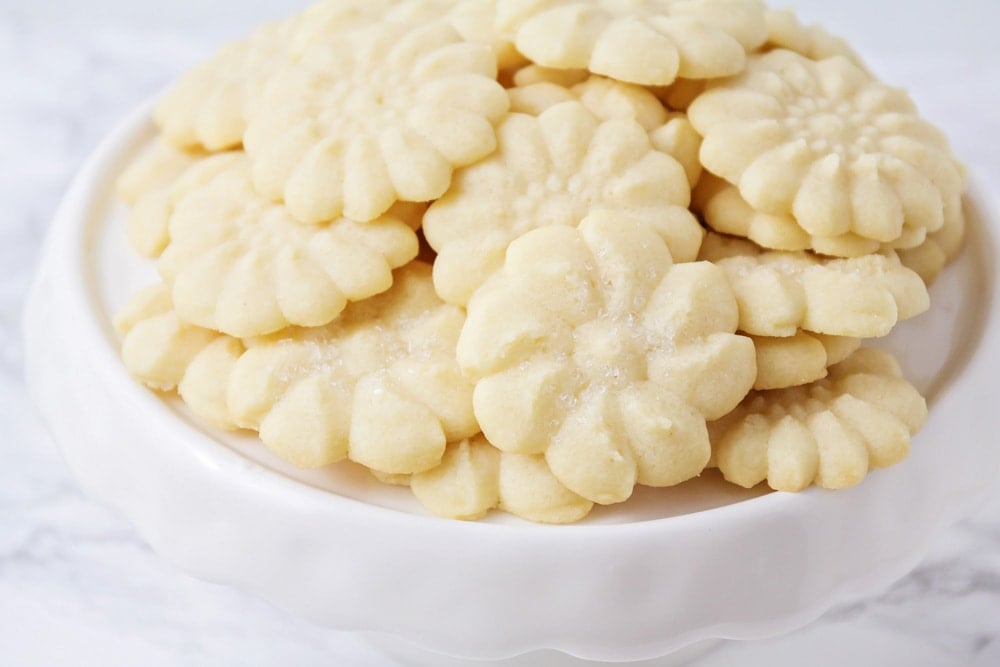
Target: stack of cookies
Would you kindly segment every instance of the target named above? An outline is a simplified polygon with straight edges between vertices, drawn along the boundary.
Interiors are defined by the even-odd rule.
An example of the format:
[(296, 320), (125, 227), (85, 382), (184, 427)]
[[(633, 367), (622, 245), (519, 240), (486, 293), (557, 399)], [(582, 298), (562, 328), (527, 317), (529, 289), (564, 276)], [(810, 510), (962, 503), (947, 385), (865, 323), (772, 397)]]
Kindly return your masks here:
[(862, 346), (931, 307), (926, 287), (962, 246), (964, 174), (941, 133), (919, 117), (907, 95), (878, 81), (843, 41), (755, 0), (324, 0), (284, 22), (266, 26), (186, 73), (155, 107), (160, 135), (121, 176), (118, 191), (131, 208), (126, 232), (135, 250), (155, 261), (162, 281), (138, 293), (117, 317), (125, 366), (138, 379), (159, 391), (176, 391), (194, 413), (218, 428), (255, 430), (266, 447), (298, 467), (321, 467), (349, 458), (387, 483), (408, 485), (428, 510), (445, 517), (476, 519), (497, 508), (537, 522), (566, 523), (584, 518), (594, 505), (626, 502), (637, 485), (672, 487), (716, 466), (730, 483), (789, 491), (854, 486), (873, 468), (900, 462), (926, 417), (926, 404), (889, 354)]

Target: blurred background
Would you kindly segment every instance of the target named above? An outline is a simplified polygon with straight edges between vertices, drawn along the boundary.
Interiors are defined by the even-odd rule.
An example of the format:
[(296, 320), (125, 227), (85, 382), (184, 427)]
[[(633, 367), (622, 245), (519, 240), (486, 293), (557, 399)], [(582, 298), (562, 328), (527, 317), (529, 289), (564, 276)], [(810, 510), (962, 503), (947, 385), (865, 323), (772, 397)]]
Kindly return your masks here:
[[(62, 192), (86, 155), (130, 109), (161, 90), (185, 68), (210, 54), (223, 41), (244, 35), (262, 21), (287, 15), (308, 4), (291, 0), (167, 0), (0, 0), (0, 666), (82, 665), (393, 665), (358, 637), (321, 630), (243, 594), (190, 579), (159, 560), (119, 515), (82, 497), (26, 401), (22, 373), (19, 316), (39, 247)], [(968, 520), (935, 539), (929, 556), (919, 569), (878, 598), (833, 611), (820, 622), (787, 637), (726, 648), (696, 665), (842, 665), (1000, 665), (994, 640), (1000, 636), (1000, 501), (993, 501)], [(820, 23), (850, 41), (882, 79), (909, 89), (925, 116), (948, 132), (956, 152), (990, 191), (1000, 190), (1000, 61), (998, 0), (802, 0), (772, 5), (796, 7), (803, 21)]]

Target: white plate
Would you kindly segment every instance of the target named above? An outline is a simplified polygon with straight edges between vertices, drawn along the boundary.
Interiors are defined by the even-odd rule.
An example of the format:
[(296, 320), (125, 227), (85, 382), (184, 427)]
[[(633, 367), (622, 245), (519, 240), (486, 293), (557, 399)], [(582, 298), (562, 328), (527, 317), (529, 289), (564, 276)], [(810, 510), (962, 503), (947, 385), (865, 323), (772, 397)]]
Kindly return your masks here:
[(84, 489), (124, 512), (159, 553), (195, 576), (244, 588), (330, 627), (388, 633), (434, 651), (479, 659), (499, 659), (547, 647), (592, 660), (640, 660), (664, 655), (704, 639), (756, 638), (784, 632), (807, 623), (838, 602), (873, 593), (916, 565), (930, 537), (965, 512), (998, 477), (1000, 419), (994, 392), (1000, 361), (996, 281), (997, 233), (986, 222), (1000, 220), (975, 188), (969, 200), (970, 240), (963, 255), (932, 288), (932, 312), (903, 324), (883, 344), (897, 352), (911, 380), (928, 396), (932, 414), (904, 463), (872, 474), (860, 486), (835, 493), (814, 489), (798, 494), (745, 491), (723, 484), (715, 472), (671, 490), (641, 490), (625, 505), (599, 509), (579, 526), (533, 526), (499, 513), (480, 523), (451, 522), (427, 515), (404, 489), (381, 486), (349, 463), (311, 472), (297, 471), (273, 457), (252, 437), (225, 434), (199, 424), (175, 399), (149, 392), (130, 379), (120, 365), (110, 318), (131, 292), (156, 278), (151, 265), (128, 250), (123, 231), (124, 209), (114, 201), (113, 182), (123, 166), (154, 134), (143, 107), (102, 144), (74, 182), (53, 223), (25, 317), (28, 379), (34, 399)]

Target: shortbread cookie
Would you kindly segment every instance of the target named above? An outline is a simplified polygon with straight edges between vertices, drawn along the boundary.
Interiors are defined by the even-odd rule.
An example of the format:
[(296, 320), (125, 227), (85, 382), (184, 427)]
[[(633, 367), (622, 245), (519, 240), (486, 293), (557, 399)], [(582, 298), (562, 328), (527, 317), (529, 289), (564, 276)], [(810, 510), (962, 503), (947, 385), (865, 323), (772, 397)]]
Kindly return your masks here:
[(496, 79), (496, 58), (490, 45), (465, 42), (447, 22), (413, 25), (385, 21), (348, 32), (308, 50), (294, 66), (284, 69), (269, 87), (259, 113), (250, 120), (244, 143), (253, 161), (253, 181), (260, 193), (275, 200), (282, 200), (299, 221), (318, 223), (343, 215), (359, 221), (373, 220), (397, 201), (428, 201), (443, 195), (450, 183), (453, 169), (477, 161), (496, 149), (494, 125), (505, 113), (510, 102)]
[(363, 224), (343, 218), (321, 225), (305, 225), (292, 218), (284, 207), (256, 194), (251, 182), (249, 162), (241, 152), (209, 158), (225, 166), (206, 171), (207, 178), (199, 184), (189, 183), (174, 207), (169, 220), (169, 243), (158, 263), (160, 273), (173, 290), (173, 302), (179, 316), (187, 322), (242, 338), (275, 332), (290, 325), (320, 326), (333, 320), (350, 301), (358, 301), (390, 289), (393, 269), (413, 260), (419, 250), (415, 232), (405, 222), (387, 215)]
[[(674, 157), (684, 168), (690, 186), (696, 185), (701, 173), (699, 154), (701, 138), (683, 113), (667, 111), (657, 97), (645, 88), (596, 75), (592, 75), (568, 88), (559, 83), (559, 76), (546, 81), (542, 76), (559, 72), (530, 66), (515, 75), (514, 80), (517, 87), (507, 90), (511, 100), (511, 111), (539, 115), (549, 108), (563, 102), (578, 100), (600, 120), (633, 119), (649, 131), (652, 144), (658, 150)], [(522, 79), (531, 82), (521, 84)]]
[(464, 306), (475, 290), (501, 266), (508, 243), (532, 229), (556, 225), (575, 226), (592, 211), (609, 211), (661, 224), (675, 261), (693, 261), (701, 244), (702, 228), (686, 208), (691, 195), (684, 169), (676, 159), (654, 148), (644, 127), (629, 119), (600, 121), (579, 102), (567, 102), (553, 106), (537, 117), (513, 113), (498, 126), (499, 147), (496, 153), (479, 163), (456, 172), (453, 185), (445, 196), (433, 204), (424, 216), (424, 234), (438, 255), (434, 265), (435, 286), (446, 301)]
[(347, 307), (341, 318), (325, 327), (287, 330), (266, 338), (240, 340), (183, 323), (172, 310), (168, 292), (162, 287), (136, 298), (118, 319), (124, 336), (123, 354), (128, 370), (151, 386), (167, 390), (179, 385), (180, 394), (195, 412), (221, 427), (258, 430), (262, 441), (280, 457), (300, 467), (318, 467), (346, 458), (386, 474), (410, 474), (432, 468), (439, 464), (447, 443), (471, 437), (479, 431), (472, 412), (472, 385), (462, 377), (455, 360), (455, 344), (465, 317), (460, 309), (443, 304), (434, 294), (429, 266), (416, 261), (399, 270), (391, 291)]
[(704, 168), (739, 187), (740, 193), (755, 211), (778, 216), (791, 216), (808, 235), (830, 237), (851, 233), (881, 243), (891, 243), (917, 230), (937, 231), (948, 217), (961, 215), (962, 178), (942, 133), (919, 117), (906, 92), (885, 86), (842, 56), (815, 62), (793, 52), (779, 49), (750, 59), (747, 72), (738, 77), (714, 83), (688, 109), (690, 121), (704, 138), (700, 154)]
[(762, 45), (768, 36), (762, 5), (755, 0), (703, 0), (697, 3), (686, 0), (596, 0), (589, 2), (574, 0), (499, 0), (497, 4), (497, 24), (501, 32), (513, 40), (518, 50), (534, 62), (547, 67), (584, 69), (623, 81), (647, 85), (668, 85), (679, 76), (692, 79), (728, 76), (740, 72), (745, 64), (746, 52)]
[(432, 512), (445, 518), (472, 519), (483, 517), (490, 509), (499, 508), (531, 521), (558, 524), (578, 521), (588, 514), (594, 504), (564, 487), (553, 475), (542, 456), (502, 452), (491, 446), (481, 435), (471, 439), (449, 444), (440, 464), (430, 470), (412, 475), (409, 485), (417, 499)]
[(754, 343), (756, 354), (757, 375), (753, 389), (758, 390), (779, 389), (803, 385), (826, 377), (829, 366), (839, 363), (860, 347), (862, 341), (857, 338), (832, 336), (801, 331), (794, 335), (782, 338), (772, 337), (751, 336)]
[(477, 380), (474, 397), (475, 414), (488, 441), (506, 452), (544, 455), (553, 473), (565, 487), (595, 503), (608, 504), (626, 500), (636, 483), (654, 486), (674, 485), (699, 474), (709, 458), (704, 421), (720, 417), (733, 408), (752, 386), (755, 373), (752, 341), (733, 333), (739, 320), (735, 299), (722, 271), (707, 262), (673, 264), (667, 244), (669, 223), (647, 224), (616, 213), (592, 213), (578, 228), (558, 226), (531, 231), (511, 244), (502, 270), (473, 297), (458, 345), (458, 360), (467, 375)]
[(940, 230), (928, 235), (924, 243), (916, 247), (898, 251), (901, 263), (918, 273), (928, 286), (934, 282), (944, 267), (957, 257), (963, 246), (966, 233), (966, 225), (964, 215), (948, 217)]
[(766, 251), (747, 241), (709, 234), (702, 248), (701, 259), (712, 261), (726, 272), (739, 303), (739, 330), (758, 336), (786, 337), (795, 335), (800, 329), (835, 336), (870, 338), (887, 335), (897, 322), (919, 315), (929, 309), (929, 298), (925, 285), (917, 274), (903, 266), (892, 252), (845, 259), (829, 259), (803, 252)]
[(407, 23), (424, 23), (446, 19), (466, 41), (482, 43), (491, 47), (497, 58), (499, 68), (506, 68), (522, 65), (526, 59), (518, 53), (511, 42), (499, 35), (495, 27), (496, 3), (492, 0), (325, 0), (314, 4), (299, 14), (292, 46), (293, 57), (298, 58), (312, 48), (334, 39), (346, 31), (379, 21), (389, 21)]
[[(804, 230), (792, 216), (767, 214), (756, 211), (741, 196), (738, 188), (711, 174), (704, 174), (700, 179), (692, 195), (692, 208), (699, 212), (706, 224), (717, 232), (749, 239), (758, 245), (768, 249), (794, 251), (811, 250), (824, 255), (839, 257), (857, 257), (877, 252), (883, 244), (850, 232), (832, 236), (814, 236)], [(901, 242), (919, 245), (926, 233), (926, 229), (917, 229), (889, 245), (900, 246)]]
[(709, 425), (716, 464), (728, 481), (749, 488), (765, 480), (772, 489), (787, 491), (799, 491), (813, 484), (830, 489), (845, 488), (859, 483), (871, 468), (881, 468), (898, 462), (908, 455), (911, 437), (923, 424), (927, 415), (926, 403), (917, 391), (903, 378), (898, 364), (888, 353), (872, 349), (861, 349), (843, 362), (831, 368), (828, 378), (803, 387), (763, 392), (752, 392), (733, 413)]
[(768, 32), (768, 37), (764, 48), (777, 48), (792, 51), (813, 60), (821, 60), (835, 56), (844, 56), (862, 69), (867, 71), (867, 67), (858, 53), (844, 40), (831, 34), (820, 26), (802, 24), (792, 9), (766, 9), (765, 16)]
[(455, 344), (465, 316), (460, 309), (443, 304), (434, 293), (429, 265), (414, 261), (398, 271), (392, 289), (382, 295), (348, 306), (340, 318), (325, 327), (290, 330), (252, 347), (236, 362), (228, 384), (228, 404), (237, 425), (259, 431), (262, 440), (281, 457), (301, 467), (319, 467), (346, 457), (371, 469), (392, 474), (408, 474), (430, 469), (439, 463), (447, 443), (468, 438), (480, 431), (472, 413), (472, 385), (462, 377), (455, 359)]
[(147, 257), (158, 257), (168, 242), (167, 224), (172, 205), (172, 191), (174, 185), (186, 171), (203, 159), (204, 153), (183, 150), (161, 139), (149, 145), (122, 173), (116, 184), (118, 194), (130, 207), (126, 230), (127, 237), (134, 250)]
[(237, 147), (242, 143), (247, 120), (260, 100), (268, 82), (287, 62), (289, 45), (295, 25), (291, 20), (263, 25), (250, 37), (227, 45), (208, 60), (194, 67), (184, 74), (158, 103), (154, 111), (154, 119), (171, 142), (179, 146), (217, 151)]
[(196, 414), (210, 423), (225, 429), (236, 428), (226, 404), (226, 386), (232, 367), (245, 348), (241, 341), (182, 321), (173, 309), (169, 287), (158, 283), (135, 294), (115, 318), (115, 326), (122, 339), (122, 360), (129, 373), (149, 387), (162, 391), (176, 390)]

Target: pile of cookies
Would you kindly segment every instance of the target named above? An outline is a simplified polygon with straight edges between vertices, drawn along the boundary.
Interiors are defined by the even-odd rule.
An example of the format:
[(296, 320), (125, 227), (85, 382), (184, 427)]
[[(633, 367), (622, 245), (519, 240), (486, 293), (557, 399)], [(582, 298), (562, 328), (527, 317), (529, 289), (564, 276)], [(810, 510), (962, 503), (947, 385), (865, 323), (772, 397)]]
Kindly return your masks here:
[(177, 392), (195, 414), (219, 428), (256, 430), (265, 446), (294, 465), (319, 468), (349, 458), (387, 483), (406, 484), (430, 512), (470, 520), (497, 508), (540, 523), (581, 520), (595, 505), (627, 501), (636, 485), (675, 486), (715, 466), (732, 483), (786, 490), (848, 487), (905, 457), (927, 409), (890, 354), (861, 346), (930, 308), (926, 287), (962, 246), (964, 174), (941, 133), (921, 118), (906, 93), (881, 83), (843, 41), (753, 0), (324, 0), (286, 21), (264, 27), (186, 73), (159, 102), (154, 114), (161, 136), (120, 176), (119, 193), (130, 206), (127, 234), (136, 251), (155, 260), (162, 282), (138, 293), (117, 317), (126, 368), (153, 389)]

